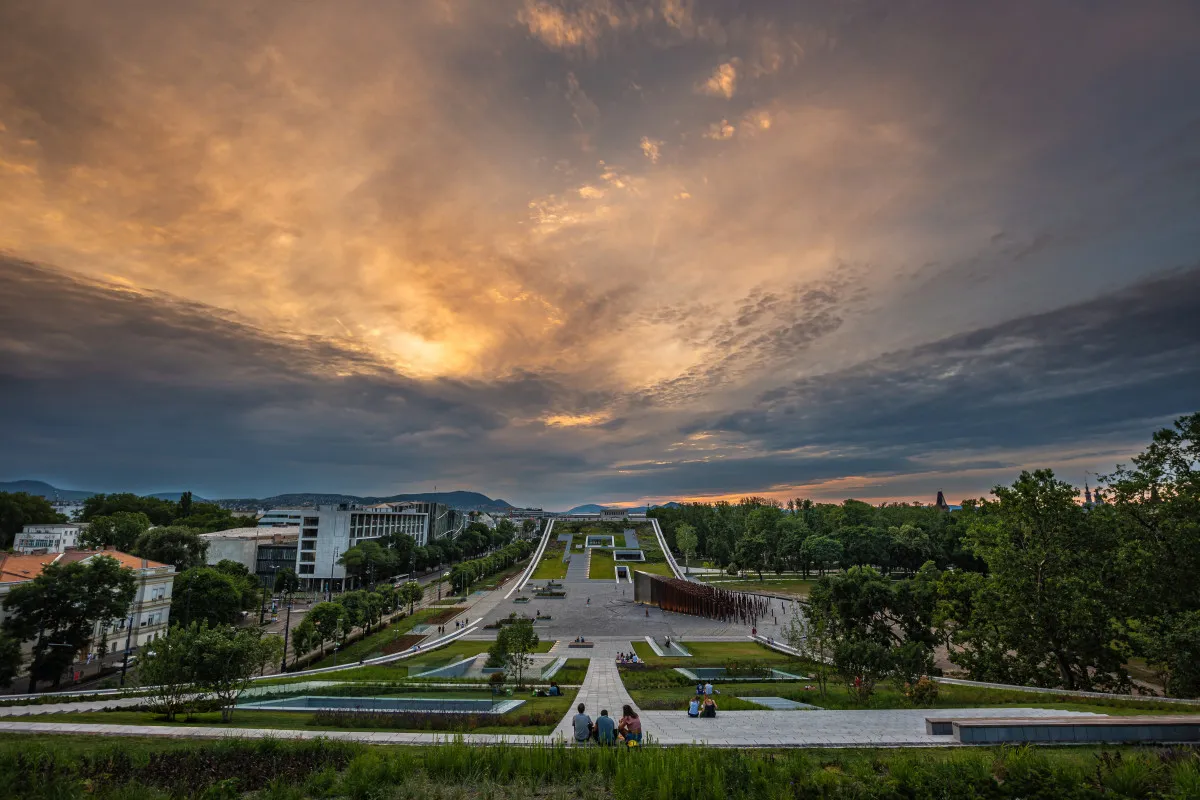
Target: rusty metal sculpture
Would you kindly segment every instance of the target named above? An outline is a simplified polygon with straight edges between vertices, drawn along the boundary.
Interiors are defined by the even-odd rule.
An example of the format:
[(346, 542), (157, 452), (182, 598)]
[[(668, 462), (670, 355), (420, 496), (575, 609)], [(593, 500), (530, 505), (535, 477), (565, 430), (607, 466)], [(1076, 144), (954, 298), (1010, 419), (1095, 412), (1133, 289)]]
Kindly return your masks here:
[(770, 615), (768, 598), (757, 595), (721, 589), (710, 585), (672, 578), (649, 576), (652, 582), (651, 591), (651, 602), (666, 610), (729, 622), (737, 622), (756, 627), (759, 620)]

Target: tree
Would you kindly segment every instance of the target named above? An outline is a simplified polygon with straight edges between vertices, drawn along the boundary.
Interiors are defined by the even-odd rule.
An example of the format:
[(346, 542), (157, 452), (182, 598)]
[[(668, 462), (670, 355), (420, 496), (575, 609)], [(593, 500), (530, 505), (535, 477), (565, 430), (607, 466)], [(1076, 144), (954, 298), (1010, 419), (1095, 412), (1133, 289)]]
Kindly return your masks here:
[(177, 514), (178, 518), (186, 518), (192, 514), (192, 506), (193, 496), (191, 491), (186, 491), (181, 494), (178, 504)]
[(291, 630), (291, 644), (294, 658), (299, 658), (319, 644), (319, 636), (311, 619), (306, 616), (296, 627)]
[(228, 559), (221, 559), (213, 568), (232, 579), (240, 591), (241, 599), (241, 610), (250, 610), (260, 607), (261, 582), (242, 563)]
[(294, 571), (289, 568), (283, 568), (276, 573), (274, 582), (273, 591), (279, 593), (286, 595), (292, 594), (299, 590), (299, 579)]
[(821, 697), (826, 695), (829, 669), (828, 665), (832, 658), (834, 641), (827, 616), (806, 617), (798, 608), (790, 620), (785, 635), (788, 644), (814, 664), (814, 671)]
[(85, 499), (81, 516), (81, 521), (89, 522), (100, 516), (110, 516), (120, 512), (139, 512), (145, 514), (153, 525), (164, 526), (171, 524), (178, 514), (177, 504), (171, 501), (152, 497), (142, 497), (129, 493), (118, 494), (98, 494)]
[(811, 564), (819, 570), (820, 575), (824, 576), (826, 569), (839, 562), (842, 556), (842, 551), (840, 543), (832, 537), (820, 535), (812, 535), (805, 539), (802, 545), (802, 556), (807, 564)]
[(373, 585), (376, 579), (388, 577), (394, 573), (396, 565), (395, 553), (373, 540), (367, 540), (345, 551), (337, 562), (346, 567), (347, 573), (355, 577), (360, 585), (364, 577)]
[(539, 638), (534, 629), (532, 619), (519, 619), (514, 622), (503, 626), (496, 640), (505, 660), (506, 671), (510, 674), (515, 674), (518, 686), (523, 686), (523, 674), (533, 664), (531, 655), (539, 643)]
[[(1130, 679), (1123, 665), (1129, 653), (1119, 621), (1126, 617), (1126, 562), (1113, 556), (1119, 550), (1115, 528), (1101, 515), (1093, 515), (1076, 503), (1077, 489), (1056, 479), (1050, 470), (1023, 472), (1011, 487), (995, 487), (996, 502), (986, 502), (967, 535), (968, 546), (987, 563), (988, 574), (975, 585), (975, 592), (967, 601), (957, 594), (959, 608), (971, 612), (970, 619), (951, 618), (944, 608), (940, 615), (949, 622), (957, 639), (976, 653), (1003, 654), (1004, 675), (1023, 683), (1077, 689), (1128, 687)], [(991, 680), (993, 676), (972, 672), (975, 679)], [(954, 651), (950, 660), (958, 662)]]
[(236, 623), (241, 617), (244, 602), (243, 587), (235, 578), (212, 567), (200, 567), (187, 570), (175, 578), (172, 593), (171, 619), (180, 625), (187, 626), (196, 621), (213, 626)]
[(84, 561), (48, 564), (39, 576), (13, 587), (3, 603), (9, 615), (4, 624), (5, 632), (21, 641), (35, 640), (30, 669), (33, 683), (50, 679), (57, 688), (63, 673), (78, 653), (89, 645), (97, 623), (105, 623), (125, 616), (134, 597), (136, 585), (134, 573), (109, 556), (97, 556)]
[(404, 583), (399, 589), (399, 596), (403, 602), (408, 602), (410, 606), (410, 614), (413, 612), (416, 602), (420, 602), (423, 598), (423, 589), (419, 583), (413, 579)]
[(675, 539), (677, 547), (683, 552), (685, 559), (685, 568), (690, 575), (690, 557), (695, 553), (698, 546), (698, 538), (694, 527), (686, 523), (681, 523), (675, 527)]
[(268, 667), (280, 664), (284, 655), (284, 642), (283, 637), (276, 635), (268, 635), (264, 634), (260, 640), (259, 665), (259, 674), (263, 675)]
[(196, 681), (197, 677), (196, 666), (199, 662), (199, 646), (204, 628), (203, 623), (192, 623), (186, 626), (176, 625), (164, 636), (155, 641), (153, 649), (143, 654), (138, 671), (139, 682), (152, 690), (147, 699), (147, 705), (170, 721), (174, 720), (177, 714), (187, 711), (194, 707), (197, 691)]
[(1119, 559), (1132, 566), (1133, 576), (1125, 593), (1131, 602), (1130, 612), (1135, 618), (1133, 644), (1159, 673), (1166, 691), (1176, 697), (1200, 697), (1200, 682), (1196, 658), (1200, 643), (1200, 557), (1200, 413), (1178, 418), (1173, 427), (1155, 432), (1147, 450), (1132, 459), (1131, 467), (1120, 466), (1103, 480), (1105, 505), (1092, 507), (1088, 516), (1117, 525), (1123, 539)]
[(9, 688), (19, 673), (23, 658), (21, 644), (19, 640), (0, 631), (0, 688)]
[(16, 533), (20, 533), (25, 525), (67, 522), (66, 516), (56, 512), (50, 502), (44, 498), (22, 492), (12, 493), (0, 492), (0, 549), (10, 548)]
[(238, 698), (264, 664), (264, 645), (261, 631), (251, 628), (234, 628), (227, 625), (214, 628), (201, 627), (198, 635), (194, 666), (197, 683), (216, 698), (221, 706), (222, 722), (230, 722)]
[(933, 564), (926, 564), (912, 580), (894, 581), (882, 576), (873, 567), (852, 567), (844, 575), (822, 577), (810, 591), (808, 611), (809, 624), (818, 628), (822, 636), (828, 636), (834, 666), (856, 699), (863, 702), (870, 696), (879, 680), (890, 675), (901, 681), (912, 679), (912, 673), (927, 674), (933, 671), (932, 653), (936, 638), (932, 627), (936, 598), (938, 574)]
[(306, 617), (306, 622), (311, 621), (318, 637), (317, 643), (321, 648), (321, 654), (324, 655), (324, 645), (327, 640), (337, 642), (340, 638), (346, 614), (346, 610), (339, 603), (323, 602), (315, 605), (311, 608)]
[(536, 530), (536, 523), (531, 519), (526, 519), (522, 521), (521, 530), (521, 535), (526, 538), (531, 538)]
[(150, 519), (142, 512), (118, 511), (111, 515), (94, 517), (81, 536), (80, 543), (83, 547), (95, 548), (102, 547), (109, 547), (122, 552), (131, 552), (140, 536), (150, 529)]
[(181, 573), (191, 568), (204, 566), (207, 549), (207, 543), (201, 539), (196, 531), (180, 526), (168, 526), (151, 529), (140, 536), (134, 545), (133, 554), (158, 562), (174, 565), (177, 571)]

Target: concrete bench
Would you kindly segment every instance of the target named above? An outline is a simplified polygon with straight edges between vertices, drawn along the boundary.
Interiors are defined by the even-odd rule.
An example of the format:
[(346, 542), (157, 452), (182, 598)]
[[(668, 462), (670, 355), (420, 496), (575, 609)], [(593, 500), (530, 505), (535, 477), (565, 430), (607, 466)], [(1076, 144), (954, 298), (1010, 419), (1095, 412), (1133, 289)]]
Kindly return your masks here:
[(572, 642), (567, 646), (570, 648), (594, 648), (594, 642)]
[(1101, 742), (1200, 742), (1200, 715), (1167, 716), (1163, 715), (1119, 716), (1085, 716), (1025, 718), (958, 718), (952, 717), (926, 718), (926, 732), (931, 735), (950, 735), (960, 743), (977, 744), (1028, 742), (1084, 743)]

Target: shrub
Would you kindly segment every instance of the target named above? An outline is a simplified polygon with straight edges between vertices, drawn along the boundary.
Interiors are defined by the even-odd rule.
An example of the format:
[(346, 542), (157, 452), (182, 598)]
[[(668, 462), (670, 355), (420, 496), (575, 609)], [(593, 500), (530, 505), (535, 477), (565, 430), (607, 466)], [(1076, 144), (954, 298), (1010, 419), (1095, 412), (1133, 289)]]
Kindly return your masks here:
[(939, 689), (937, 684), (927, 676), (922, 676), (914, 683), (904, 683), (903, 694), (914, 706), (925, 707), (932, 706), (936, 701), (939, 694)]

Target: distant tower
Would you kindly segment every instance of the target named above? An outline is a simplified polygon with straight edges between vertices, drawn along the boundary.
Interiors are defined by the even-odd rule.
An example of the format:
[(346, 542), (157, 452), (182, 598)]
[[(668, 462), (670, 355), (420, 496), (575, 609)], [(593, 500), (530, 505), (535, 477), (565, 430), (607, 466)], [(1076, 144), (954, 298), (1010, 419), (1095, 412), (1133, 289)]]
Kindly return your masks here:
[(1093, 499), (1089, 484), (1085, 478), (1085, 507), (1091, 508), (1093, 505)]
[(938, 490), (935, 506), (939, 509), (945, 511), (949, 511), (949, 506), (946, 501), (942, 490)]

